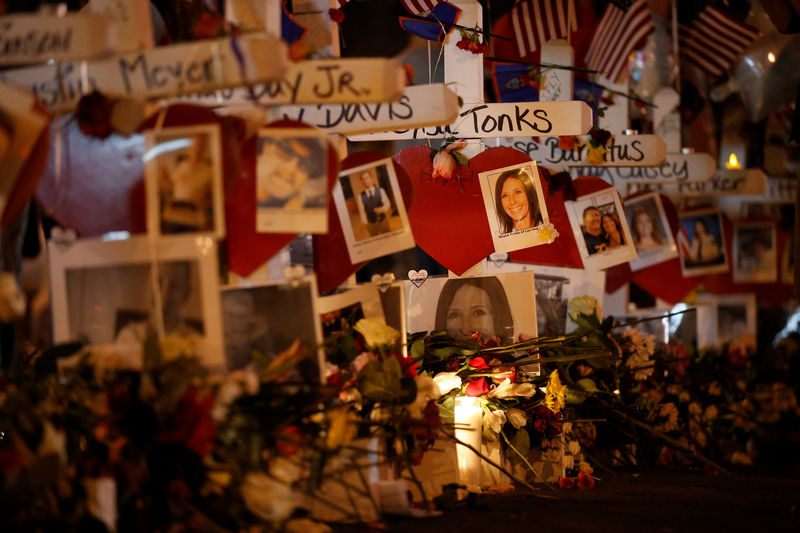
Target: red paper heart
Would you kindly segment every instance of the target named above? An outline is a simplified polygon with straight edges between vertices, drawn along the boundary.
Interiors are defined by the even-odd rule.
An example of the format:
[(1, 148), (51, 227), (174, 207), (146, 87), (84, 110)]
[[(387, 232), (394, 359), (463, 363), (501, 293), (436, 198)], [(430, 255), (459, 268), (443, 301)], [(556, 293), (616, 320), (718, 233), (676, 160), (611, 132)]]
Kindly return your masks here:
[(414, 146), (400, 152), (393, 157), (415, 181), (414, 205), (408, 215), (417, 244), (439, 263), (459, 275), (492, 253), (494, 249), (478, 176), (482, 172), (531, 161), (528, 155), (516, 149), (504, 147), (488, 149), (472, 158), (467, 167), (457, 167), (453, 177), (447, 180), (431, 178), (433, 168), (430, 157), (430, 148), (423, 146)]
[[(583, 265), (564, 202), (563, 190), (548, 195), (545, 191), (550, 221), (555, 227), (559, 234), (555, 241), (549, 245), (533, 247), (509, 253), (510, 258), (515, 262), (582, 269)], [(608, 183), (599, 178), (591, 176), (583, 176), (572, 181), (577, 197), (589, 194), (611, 187)], [(543, 180), (543, 186), (547, 182)]]
[[(226, 216), (228, 247), (228, 268), (240, 276), (247, 276), (293, 240), (298, 233), (256, 233), (256, 164), (258, 153), (258, 136), (253, 136), (243, 146), (241, 156), (241, 174), (234, 182), (226, 201)], [(329, 144), (328, 153), (328, 193), (332, 188), (337, 175), (337, 151)], [(301, 122), (290, 120), (279, 120), (264, 127), (286, 128), (313, 127)], [(329, 203), (329, 211), (334, 209), (333, 204)]]
[[(350, 260), (342, 228), (332, 201), (329, 206), (328, 219), (329, 232), (325, 235), (313, 235), (314, 263), (314, 269), (317, 277), (318, 289), (320, 293), (328, 293), (337, 287), (351, 275), (367, 263), (365, 262), (353, 264)], [(372, 151), (363, 151), (351, 154), (340, 162), (340, 173), (353, 168), (386, 158), (386, 154)], [(394, 162), (394, 167), (403, 200), (408, 212), (413, 199), (413, 186), (407, 174), (401, 166)]]

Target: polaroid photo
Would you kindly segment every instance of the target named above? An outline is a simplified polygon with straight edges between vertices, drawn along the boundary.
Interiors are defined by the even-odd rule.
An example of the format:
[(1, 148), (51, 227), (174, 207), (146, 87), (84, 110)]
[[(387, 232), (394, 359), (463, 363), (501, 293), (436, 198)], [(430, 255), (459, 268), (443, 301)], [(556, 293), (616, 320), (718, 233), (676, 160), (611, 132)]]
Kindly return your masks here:
[(630, 261), (631, 270), (636, 271), (678, 257), (677, 249), (659, 193), (652, 193), (625, 201), (625, 211), (632, 238), (632, 241), (638, 256)]
[(539, 232), (543, 224), (549, 224), (549, 217), (536, 164), (532, 161), (523, 164), (511, 166), (480, 173), (479, 177), (485, 208), (491, 231), (495, 252), (507, 252), (522, 249), (550, 242), (541, 239)]
[(685, 277), (702, 275), (727, 271), (729, 267), (725, 244), (721, 215), (719, 210), (711, 209), (679, 214), (680, 226), (680, 232), (677, 238), (683, 276)]
[(333, 197), (345, 239), (350, 260), (353, 264), (415, 247), (414, 240), (391, 158), (384, 159), (341, 172), (333, 191)]
[(189, 340), (188, 344), (196, 343), (197, 356), (209, 367), (221, 367), (225, 364), (218, 278), (216, 244), (212, 238), (199, 239), (186, 235), (156, 242), (142, 236), (116, 241), (104, 241), (100, 239), (82, 239), (67, 247), (50, 242), (49, 250), (55, 342), (79, 341), (106, 348), (103, 353), (115, 354), (127, 368), (141, 368), (143, 341), (153, 334), (162, 339), (175, 337)]
[(392, 284), (384, 290), (379, 290), (379, 295), (386, 324), (400, 332), (400, 338), (402, 341), (402, 352), (405, 357), (407, 354), (407, 346), (405, 340), (407, 337), (404, 284), (398, 281)]
[(167, 127), (157, 130), (145, 131), (145, 149), (144, 160), (147, 203), (147, 224), (149, 232), (158, 236), (192, 233), (206, 233), (218, 238), (225, 237), (225, 225), (222, 156), (219, 124), (207, 124), (187, 127)]
[[(667, 328), (667, 341), (672, 344), (683, 344), (688, 347), (699, 346), (699, 331), (698, 324), (699, 316), (704, 313), (703, 306), (689, 305), (685, 303), (681, 302), (668, 309), (663, 310), (664, 314), (671, 315), (665, 317)], [(711, 343), (713, 346), (714, 338)], [(715, 331), (715, 325), (713, 331)]]
[(385, 319), (381, 297), (376, 285), (371, 283), (356, 286), (344, 292), (318, 298), (317, 310), (321, 324), (323, 339), (342, 330), (346, 326), (353, 327), (361, 318), (380, 318)]
[(276, 282), (256, 285), (224, 288), (221, 294), (225, 347), (226, 367), (231, 372), (253, 364), (253, 352), (257, 351), (267, 360), (272, 360), (298, 340), (305, 349), (315, 355), (302, 360), (291, 372), (299, 379), (308, 383), (320, 383), (324, 358), (321, 327), (316, 309), (316, 281), (314, 276), (308, 276), (290, 283)]
[(707, 345), (721, 346), (732, 341), (743, 340), (755, 342), (757, 331), (757, 306), (755, 294), (750, 293), (744, 294), (718, 295), (700, 295), (697, 300), (698, 307), (702, 305), (710, 309), (712, 316), (705, 319), (703, 323), (698, 324), (698, 329), (709, 328), (714, 332), (714, 342)]
[(326, 132), (312, 128), (261, 128), (258, 134), (258, 151), (256, 167), (256, 231), (263, 233), (308, 233), (323, 234), (328, 232), (327, 196), (328, 172), (328, 144)]
[(777, 261), (777, 242), (775, 224), (770, 222), (741, 222), (734, 225), (733, 248), (733, 280), (738, 283), (776, 283), (778, 278)]
[(456, 340), (467, 340), (470, 333), (477, 332), (484, 338), (498, 336), (503, 344), (509, 344), (517, 340), (521, 334), (531, 337), (537, 336), (537, 325), (534, 276), (532, 271), (487, 276), (454, 278), (430, 277), (418, 287), (406, 280), (406, 313), (409, 333), (439, 330), (444, 330)]
[(537, 332), (541, 335), (560, 336), (576, 330), (577, 325), (569, 319), (569, 301), (577, 297), (586, 295), (594, 297), (598, 301), (598, 305), (603, 306), (605, 294), (605, 272), (597, 270), (590, 270), (506, 262), (499, 264), (487, 258), (484, 264), (484, 271), (487, 275), (513, 272), (534, 271)]
[(776, 203), (752, 202), (741, 202), (740, 211), (740, 216), (744, 219), (757, 216), (765, 216), (776, 220), (780, 220), (782, 216), (782, 204)]
[(617, 189), (611, 188), (580, 197), (575, 201), (565, 202), (570, 222), (580, 253), (585, 268), (594, 270), (607, 268), (627, 262), (637, 257), (630, 232)]

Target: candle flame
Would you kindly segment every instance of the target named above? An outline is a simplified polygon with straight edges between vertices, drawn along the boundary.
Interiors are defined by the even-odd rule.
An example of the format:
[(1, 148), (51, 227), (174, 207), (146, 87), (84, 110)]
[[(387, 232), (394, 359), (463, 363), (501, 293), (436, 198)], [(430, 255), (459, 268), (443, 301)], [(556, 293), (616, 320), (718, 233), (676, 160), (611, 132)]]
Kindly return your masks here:
[(738, 169), (742, 168), (735, 153), (731, 153), (729, 157), (728, 161), (725, 165), (726, 170), (727, 169)]

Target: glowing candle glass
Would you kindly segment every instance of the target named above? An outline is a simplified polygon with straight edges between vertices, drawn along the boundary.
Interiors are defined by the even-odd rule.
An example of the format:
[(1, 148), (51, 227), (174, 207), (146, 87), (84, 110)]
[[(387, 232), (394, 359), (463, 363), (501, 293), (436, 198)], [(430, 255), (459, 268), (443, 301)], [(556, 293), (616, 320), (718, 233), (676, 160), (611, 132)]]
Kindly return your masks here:
[[(458, 440), (468, 444), (476, 450), (480, 450), (482, 442), (482, 408), (479, 398), (461, 396), (456, 398), (454, 411), (455, 435)], [(480, 488), (481, 459), (475, 451), (458, 443), (456, 449), (460, 483), (466, 486), (468, 490), (475, 490)]]

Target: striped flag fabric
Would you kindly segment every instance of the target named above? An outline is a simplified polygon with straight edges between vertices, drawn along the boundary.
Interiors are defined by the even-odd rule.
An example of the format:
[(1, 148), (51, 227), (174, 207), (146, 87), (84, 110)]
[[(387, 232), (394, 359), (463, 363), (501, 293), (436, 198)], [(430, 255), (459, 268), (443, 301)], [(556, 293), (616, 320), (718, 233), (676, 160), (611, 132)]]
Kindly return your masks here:
[(510, 20), (516, 45), (520, 57), (524, 57), (538, 50), (541, 45), (549, 40), (563, 38), (579, 27), (578, 13), (574, 0), (517, 0), (510, 13)]
[(691, 247), (687, 231), (685, 227), (681, 226), (677, 237), (677, 241), (681, 254), (683, 258), (691, 258)]
[(609, 80), (616, 82), (627, 64), (627, 60), (630, 53), (643, 46), (646, 40), (654, 31), (654, 26), (646, 0), (636, 0), (626, 12), (613, 4), (609, 4), (604, 11), (594, 35), (586, 56), (586, 67), (603, 72)]
[(410, 14), (417, 16), (427, 16), (436, 6), (445, 0), (401, 0), (401, 3)]
[(446, 1), (437, 4), (433, 10), (423, 19), (404, 16), (399, 16), (399, 22), (401, 26), (406, 31), (427, 40), (436, 41), (441, 42), (446, 35), (450, 32), (461, 14), (461, 9)]
[(732, 18), (723, 11), (711, 5), (702, 10), (691, 26), (680, 25), (679, 30), (679, 37), (680, 53), (688, 60), (695, 64), (706, 73), (713, 76), (719, 76), (728, 70), (734, 63), (745, 49), (749, 47), (759, 35), (758, 30)]

